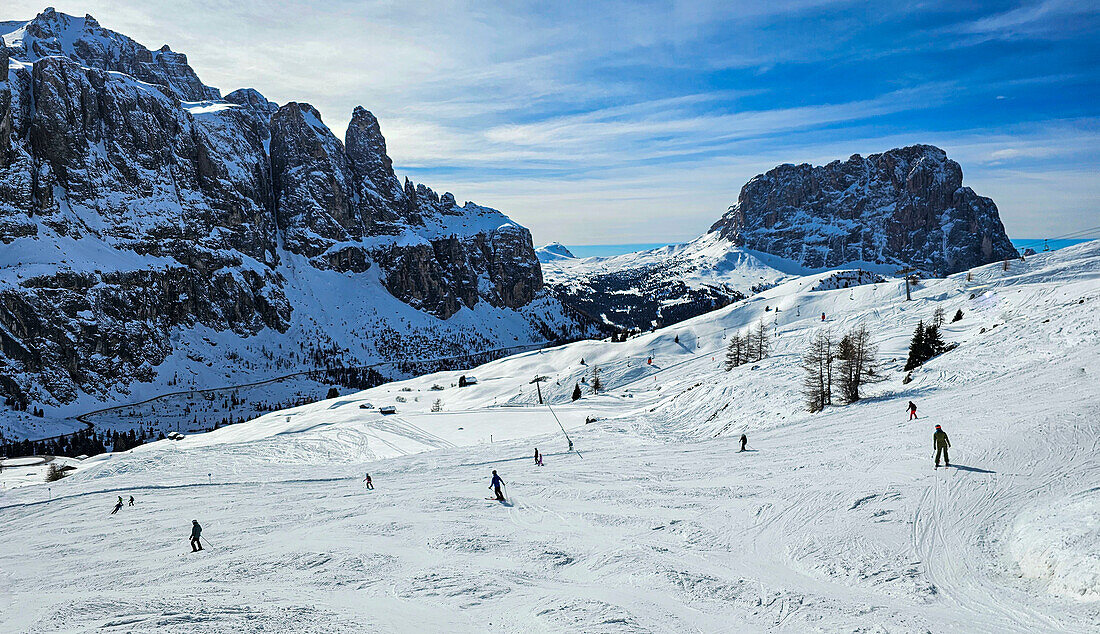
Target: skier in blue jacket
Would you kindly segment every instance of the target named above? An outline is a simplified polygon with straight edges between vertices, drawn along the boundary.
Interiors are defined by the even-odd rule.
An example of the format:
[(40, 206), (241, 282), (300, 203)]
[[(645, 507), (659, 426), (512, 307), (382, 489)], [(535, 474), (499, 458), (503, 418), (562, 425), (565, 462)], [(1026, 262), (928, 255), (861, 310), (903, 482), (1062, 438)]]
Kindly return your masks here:
[(492, 470), (492, 476), (491, 483), (489, 488), (494, 489), (496, 498), (499, 501), (506, 501), (501, 488), (504, 484), (503, 480), (501, 479), (496, 470)]

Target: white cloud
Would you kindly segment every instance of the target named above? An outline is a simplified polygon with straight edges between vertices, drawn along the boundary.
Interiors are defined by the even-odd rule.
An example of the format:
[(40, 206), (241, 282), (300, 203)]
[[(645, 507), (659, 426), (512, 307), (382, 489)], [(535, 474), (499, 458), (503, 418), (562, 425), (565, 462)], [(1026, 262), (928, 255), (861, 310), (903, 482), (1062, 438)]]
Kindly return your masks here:
[[(815, 64), (876, 58), (902, 50), (928, 50), (945, 44), (936, 38), (903, 38), (876, 50), (852, 41), (866, 15), (850, 0), (739, 1), (674, 0), (541, 3), (355, 1), (180, 0), (172, 3), (125, 0), (50, 0), (60, 12), (93, 14), (104, 24), (154, 48), (165, 42), (185, 53), (204, 81), (225, 91), (253, 86), (275, 102), (306, 101), (316, 105), (339, 137), (355, 104), (377, 113), (399, 172), (411, 172), (436, 189), (500, 208), (532, 228), (537, 239), (579, 243), (686, 240), (704, 231), (729, 205), (746, 179), (781, 162), (822, 162), (918, 142), (939, 144), (964, 165), (969, 185), (998, 201), (1011, 234), (1036, 235), (1050, 213), (1034, 211), (1050, 187), (1067, 224), (1086, 217), (1097, 194), (1080, 175), (1098, 166), (1096, 121), (1085, 119), (945, 132), (937, 128), (902, 132), (878, 123), (891, 115), (938, 107), (977, 89), (1010, 97), (996, 107), (1013, 106), (1021, 90), (1046, 90), (1072, 76), (1016, 77), (974, 85), (927, 80), (923, 68), (899, 66), (887, 90), (860, 90), (862, 77), (853, 77), (848, 99), (818, 97), (808, 88)], [(1074, 10), (1072, 2), (1050, 0), (956, 24), (953, 39), (988, 39), (1014, 33), (1043, 33)], [(759, 70), (794, 63), (807, 72), (807, 93), (760, 106), (771, 87), (748, 80), (720, 89), (676, 81), (739, 69)], [(0, 20), (32, 17), (43, 5), (26, 0), (5, 0)], [(909, 3), (875, 8), (877, 19), (900, 19), (912, 12)], [(832, 11), (832, 22), (812, 19)]]

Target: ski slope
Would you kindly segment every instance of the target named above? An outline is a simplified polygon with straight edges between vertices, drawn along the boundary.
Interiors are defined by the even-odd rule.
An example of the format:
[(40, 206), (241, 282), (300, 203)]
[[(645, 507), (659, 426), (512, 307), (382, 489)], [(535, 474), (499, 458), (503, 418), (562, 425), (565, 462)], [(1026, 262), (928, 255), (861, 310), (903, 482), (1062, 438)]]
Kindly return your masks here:
[[(7, 487), (0, 497), (0, 626), (4, 631), (311, 632), (355, 631), (588, 632), (1100, 632), (1100, 424), (1093, 412), (1100, 390), (1100, 241), (1016, 261), (921, 284), (907, 303), (900, 281), (818, 291), (830, 273), (796, 278), (726, 308), (622, 343), (587, 341), (502, 359), (468, 371), (478, 384), (456, 388), (459, 372), (438, 373), (272, 414), (213, 432), (91, 458), (60, 483)], [(811, 415), (801, 408), (799, 355), (819, 327), (838, 333), (862, 322), (872, 331), (887, 380), (869, 387), (864, 401)], [(937, 307), (965, 317), (944, 327), (944, 338), (960, 347), (927, 363), (902, 384), (905, 349), (918, 319), (930, 319)], [(773, 336), (771, 357), (727, 372), (722, 369), (723, 338), (764, 318)], [(931, 434), (936, 423), (950, 434), (952, 467), (933, 471)], [(569, 393), (597, 365), (607, 390), (572, 403)], [(202, 522), (209, 549), (192, 555), (186, 543), (192, 518)], [(507, 481), (508, 504), (485, 500), (493, 468)], [(138, 504), (109, 516), (115, 497), (133, 494)], [(537, 404), (535, 375), (555, 414)], [(908, 400), (917, 402), (919, 421), (905, 420)], [(750, 452), (736, 453), (742, 432), (748, 435)], [(532, 464), (535, 446), (546, 456), (544, 468)], [(376, 490), (363, 489), (363, 472), (372, 474)], [(569, 452), (558, 420), (576, 445)]]

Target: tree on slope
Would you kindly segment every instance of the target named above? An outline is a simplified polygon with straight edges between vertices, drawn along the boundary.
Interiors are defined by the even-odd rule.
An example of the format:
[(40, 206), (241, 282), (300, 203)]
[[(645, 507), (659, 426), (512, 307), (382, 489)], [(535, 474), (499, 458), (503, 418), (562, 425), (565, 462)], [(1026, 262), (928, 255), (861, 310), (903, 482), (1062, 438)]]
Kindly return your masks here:
[(926, 348), (924, 339), (925, 333), (925, 329), (923, 321), (919, 321), (916, 329), (912, 337), (908, 351), (908, 358), (903, 371), (909, 371), (922, 364), (925, 359), (924, 355)]
[(591, 373), (592, 377), (590, 383), (591, 390), (593, 394), (598, 394), (603, 388), (601, 377), (601, 369), (597, 366), (593, 366)]
[(572, 401), (579, 400), (582, 396), (581, 387), (580, 389), (579, 383), (576, 383), (574, 390), (572, 394)]
[(748, 342), (749, 353), (754, 361), (759, 361), (769, 356), (770, 350), (769, 338), (764, 320), (762, 318), (757, 325), (749, 331), (747, 338)]
[(747, 360), (748, 352), (745, 338), (736, 333), (731, 336), (727, 349), (725, 365), (726, 371), (730, 371), (734, 368), (742, 364)]
[(866, 383), (879, 381), (882, 377), (878, 372), (876, 357), (877, 348), (870, 341), (870, 336), (866, 326), (862, 324), (843, 336), (836, 348), (835, 357), (839, 362), (838, 367), (839, 372), (838, 383), (841, 398), (844, 403), (851, 403), (860, 400), (860, 387)]
[(935, 325), (930, 325), (925, 332), (924, 341), (926, 349), (927, 359), (930, 359), (946, 351), (947, 347), (940, 333), (939, 327)]
[(819, 412), (831, 403), (832, 385), (832, 368), (834, 357), (830, 334), (828, 330), (819, 330), (814, 336), (802, 359), (802, 367), (804, 371), (803, 394), (807, 408), (811, 412)]
[(926, 326), (921, 320), (911, 340), (906, 364), (903, 369), (908, 372), (936, 356), (948, 350), (948, 346), (943, 340), (938, 327), (932, 323)]

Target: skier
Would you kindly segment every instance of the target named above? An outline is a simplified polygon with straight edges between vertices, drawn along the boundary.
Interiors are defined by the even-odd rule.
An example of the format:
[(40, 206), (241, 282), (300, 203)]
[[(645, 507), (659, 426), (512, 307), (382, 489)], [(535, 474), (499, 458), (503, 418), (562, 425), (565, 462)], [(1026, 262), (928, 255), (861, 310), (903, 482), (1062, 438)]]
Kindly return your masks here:
[(826, 321), (826, 316), (824, 312), (821, 315), (821, 321), (824, 322)]
[(747, 436), (746, 434), (742, 434), (740, 438), (740, 443), (741, 445), (740, 452), (744, 452), (746, 450), (747, 442)]
[(917, 407), (913, 401), (909, 401), (908, 405), (909, 419), (910, 421), (918, 418), (916, 413), (917, 411)]
[(543, 455), (539, 454), (537, 462), (538, 466), (544, 466), (543, 459)]
[(202, 529), (197, 520), (193, 520), (193, 524), (191, 532), (190, 543), (192, 547), (192, 552), (195, 552), (203, 550), (203, 548), (200, 540)]
[(503, 480), (499, 476), (496, 470), (492, 470), (492, 475), (491, 484), (489, 488), (494, 489), (496, 498), (499, 501), (506, 501), (501, 488), (504, 484)]
[(127, 504), (131, 507), (135, 505), (135, 498), (131, 495), (129, 498), (129, 504)]
[(374, 489), (371, 476), (367, 472), (365, 475), (364, 482), (366, 483), (366, 487), (369, 491)]
[(541, 463), (541, 457), (539, 452), (537, 448), (535, 448), (534, 453), (534, 461), (536, 465), (542, 464)]
[(119, 496), (118, 500), (111, 513), (112, 515), (117, 513), (123, 506), (123, 501), (121, 496)]
[(940, 425), (935, 425), (936, 430), (933, 435), (933, 440), (935, 452), (935, 467), (938, 469), (941, 452), (944, 459), (945, 467), (950, 467), (948, 449), (951, 445), (948, 436), (942, 429)]

